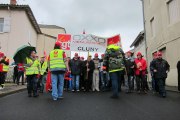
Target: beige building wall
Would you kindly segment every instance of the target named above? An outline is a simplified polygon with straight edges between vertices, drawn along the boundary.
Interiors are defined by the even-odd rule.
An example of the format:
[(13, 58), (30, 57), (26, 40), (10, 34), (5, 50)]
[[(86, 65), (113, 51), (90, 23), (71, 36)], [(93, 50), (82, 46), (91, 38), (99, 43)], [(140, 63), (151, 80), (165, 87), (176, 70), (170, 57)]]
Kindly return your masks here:
[[(162, 49), (164, 54), (164, 58), (168, 61), (171, 67), (166, 83), (168, 85), (173, 86), (177, 86), (177, 72), (176, 65), (178, 61), (179, 60), (180, 60), (180, 35), (180, 19), (173, 23), (170, 23), (168, 6), (168, 2), (171, 0), (153, 0), (151, 3), (150, 0), (144, 0), (145, 23), (146, 30), (147, 48), (148, 46), (147, 53), (148, 57), (148, 61), (151, 61), (152, 59), (152, 53), (158, 50), (160, 50)], [(180, 8), (180, 0), (176, 0), (177, 2), (178, 7)], [(174, 11), (177, 12), (178, 12), (178, 10)], [(153, 20), (153, 25), (152, 23)]]
[(40, 30), (41, 29), (42, 33), (47, 34), (52, 36), (57, 37), (57, 35), (61, 33), (65, 33), (65, 30), (64, 29), (50, 28), (42, 28), (40, 26)]
[(4, 52), (10, 59), (12, 63), (13, 60), (12, 59), (14, 54), (17, 49), (23, 45), (28, 45), (28, 41), (32, 46), (36, 46), (36, 43), (38, 36), (35, 30), (31, 24), (29, 20), (27, 15), (26, 15), (25, 11), (18, 11), (12, 10), (14, 11), (8, 10), (0, 10), (0, 18), (9, 18), (10, 31), (5, 33), (0, 33), (0, 43), (1, 47), (0, 51)]
[(50, 52), (54, 47), (54, 45), (56, 40), (52, 38), (46, 36), (42, 34), (40, 34), (38, 35), (37, 46), (37, 52), (38, 56), (44, 56), (44, 51), (46, 51), (46, 53), (48, 56)]

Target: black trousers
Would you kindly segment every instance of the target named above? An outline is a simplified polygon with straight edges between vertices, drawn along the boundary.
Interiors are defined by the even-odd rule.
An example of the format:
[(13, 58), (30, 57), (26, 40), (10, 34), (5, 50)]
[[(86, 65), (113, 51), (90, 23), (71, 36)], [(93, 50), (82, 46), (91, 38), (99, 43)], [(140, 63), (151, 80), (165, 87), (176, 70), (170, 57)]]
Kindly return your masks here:
[(81, 74), (80, 76), (80, 80), (79, 85), (80, 83), (80, 89), (85, 88), (85, 83), (84, 74)]
[(22, 84), (24, 84), (24, 71), (19, 71), (18, 74), (17, 84), (19, 85), (20, 78), (22, 77)]
[(85, 90), (88, 91), (91, 89), (92, 85), (93, 73), (89, 72), (88, 75), (88, 79), (85, 79)]
[(146, 82), (145, 75), (139, 74), (141, 75), (136, 75), (136, 79), (137, 91), (141, 91), (140, 90), (144, 91), (146, 87)]
[(15, 84), (18, 79), (18, 73), (14, 73), (13, 77), (13, 81)]
[(33, 91), (33, 95), (35, 96), (38, 95), (37, 90), (37, 84), (38, 82), (37, 75), (27, 75), (27, 86), (28, 94), (31, 95)]
[(166, 78), (157, 78), (156, 81), (157, 79), (158, 88), (159, 86), (159, 91), (160, 95), (166, 94), (165, 86), (165, 82)]
[(178, 89), (180, 92), (180, 71), (178, 71)]
[(2, 87), (5, 82), (6, 77), (7, 73), (5, 72), (0, 72), (0, 84)]

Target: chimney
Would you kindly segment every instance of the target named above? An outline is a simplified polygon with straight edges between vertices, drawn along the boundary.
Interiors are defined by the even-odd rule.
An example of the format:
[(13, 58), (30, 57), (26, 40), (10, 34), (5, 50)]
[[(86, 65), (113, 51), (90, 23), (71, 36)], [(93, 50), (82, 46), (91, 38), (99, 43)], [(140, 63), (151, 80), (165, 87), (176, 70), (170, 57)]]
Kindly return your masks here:
[(10, 4), (12, 5), (16, 5), (17, 1), (15, 0), (10, 0)]

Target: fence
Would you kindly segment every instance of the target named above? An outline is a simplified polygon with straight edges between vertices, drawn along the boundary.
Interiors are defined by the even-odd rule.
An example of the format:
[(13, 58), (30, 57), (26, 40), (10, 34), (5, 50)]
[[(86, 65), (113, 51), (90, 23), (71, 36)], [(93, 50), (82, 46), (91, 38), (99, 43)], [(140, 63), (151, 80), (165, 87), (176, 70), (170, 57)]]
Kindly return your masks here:
[(7, 74), (5, 82), (13, 82), (13, 76), (14, 70), (14, 66), (10, 66), (9, 70)]

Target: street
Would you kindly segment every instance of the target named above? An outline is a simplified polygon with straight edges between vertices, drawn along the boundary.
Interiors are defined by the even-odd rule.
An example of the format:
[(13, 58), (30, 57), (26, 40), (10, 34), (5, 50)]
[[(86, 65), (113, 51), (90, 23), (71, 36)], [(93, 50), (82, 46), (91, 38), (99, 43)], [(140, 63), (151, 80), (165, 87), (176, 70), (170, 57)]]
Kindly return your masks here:
[(180, 120), (180, 113), (179, 115), (180, 108), (180, 94), (175, 92), (168, 92), (167, 98), (161, 98), (157, 95), (154, 95), (150, 93), (146, 95), (134, 93), (130, 94), (126, 94), (122, 92), (119, 99), (110, 99), (111, 93), (112, 92), (86, 93), (81, 92), (79, 93), (64, 92), (64, 100), (53, 101), (49, 93), (42, 94), (37, 98), (28, 98), (26, 91), (11, 95), (0, 98), (0, 119), (3, 120), (62, 120)]

